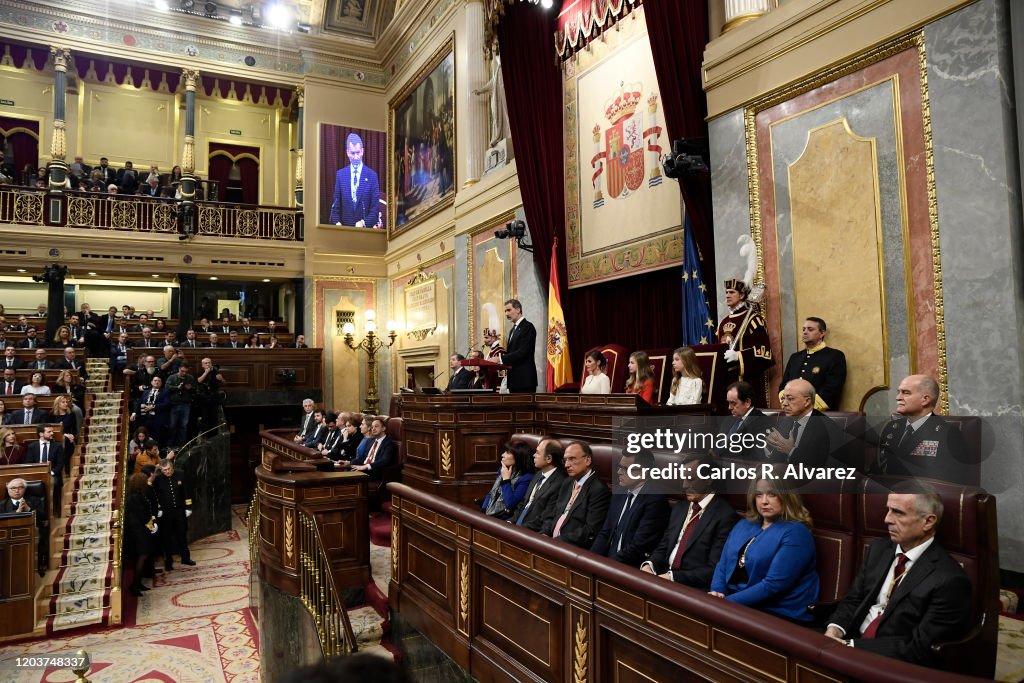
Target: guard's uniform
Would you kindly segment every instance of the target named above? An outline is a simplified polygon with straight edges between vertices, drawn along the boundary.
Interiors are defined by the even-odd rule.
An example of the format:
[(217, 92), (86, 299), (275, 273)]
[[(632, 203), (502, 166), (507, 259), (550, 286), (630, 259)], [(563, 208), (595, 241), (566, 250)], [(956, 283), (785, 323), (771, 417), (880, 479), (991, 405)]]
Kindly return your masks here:
[(191, 490), (183, 471), (175, 469), (169, 477), (160, 472), (154, 483), (160, 506), (164, 513), (160, 521), (159, 527), (163, 536), (165, 567), (168, 569), (172, 568), (173, 554), (179, 553), (184, 564), (190, 562), (187, 534), (187, 520), (186, 511), (192, 510)]
[(766, 406), (765, 381), (765, 373), (774, 363), (765, 320), (760, 314), (754, 313), (747, 317), (748, 308), (744, 303), (735, 311), (724, 317), (719, 323), (716, 335), (719, 343), (732, 347), (739, 355), (738, 364), (729, 364), (728, 371), (737, 379), (749, 383), (753, 389), (755, 406)]
[(816, 402), (815, 407), (820, 410), (838, 410), (841, 396), (846, 377), (846, 360), (843, 351), (829, 347), (823, 342), (812, 349), (805, 349), (790, 356), (781, 381), (780, 388), (790, 381), (796, 379), (804, 379), (811, 383), (824, 405)]

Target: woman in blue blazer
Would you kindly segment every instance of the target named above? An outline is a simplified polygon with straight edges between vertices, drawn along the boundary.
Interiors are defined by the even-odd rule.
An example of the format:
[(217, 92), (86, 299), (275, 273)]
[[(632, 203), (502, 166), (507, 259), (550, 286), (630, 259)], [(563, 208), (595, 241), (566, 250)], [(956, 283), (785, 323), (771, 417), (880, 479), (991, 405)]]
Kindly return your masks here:
[(819, 598), (819, 579), (816, 569), (815, 545), (810, 530), (811, 518), (799, 495), (788, 491), (781, 480), (758, 480), (748, 493), (746, 518), (737, 523), (728, 538), (712, 579), (710, 595), (758, 609), (798, 622), (810, 622), (811, 616), (807, 607)]
[(533, 449), (523, 442), (507, 443), (501, 459), (501, 466), (493, 486), (483, 502), (481, 509), (486, 515), (508, 520), (527, 492), (534, 475)]

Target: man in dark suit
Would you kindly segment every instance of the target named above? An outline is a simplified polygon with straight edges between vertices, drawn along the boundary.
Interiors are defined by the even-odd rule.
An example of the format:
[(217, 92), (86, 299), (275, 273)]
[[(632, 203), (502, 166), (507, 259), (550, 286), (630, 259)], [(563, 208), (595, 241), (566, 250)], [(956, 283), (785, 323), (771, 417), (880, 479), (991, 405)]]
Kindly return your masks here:
[(231, 331), (229, 334), (229, 340), (225, 348), (231, 348), (238, 349), (245, 348), (244, 342), (239, 341), (237, 332)]
[(216, 333), (210, 332), (208, 340), (209, 340), (207, 345), (204, 346), (207, 348), (219, 348), (219, 344), (218, 337)]
[(101, 157), (99, 166), (95, 167), (95, 170), (99, 170), (102, 177), (102, 180), (104, 187), (108, 184), (117, 180), (117, 173), (113, 168), (108, 165), (108, 159), (105, 157)]
[(25, 366), (24, 362), (16, 357), (16, 349), (13, 345), (9, 345), (4, 350), (4, 357), (2, 362), (0, 362), (0, 367), (5, 369), (9, 368), (15, 370), (21, 369)]
[(537, 336), (536, 328), (524, 318), (521, 303), (514, 298), (505, 302), (504, 311), (507, 319), (512, 325), (507, 341), (506, 350), (502, 357), (502, 362), (511, 366), (507, 373), (507, 388), (510, 393), (529, 393), (537, 391), (537, 370), (534, 358)]
[(314, 401), (309, 398), (305, 398), (302, 403), (303, 412), (301, 419), (299, 432), (295, 435), (294, 440), (297, 443), (304, 442), (316, 425), (314, 417), (315, 405)]
[(145, 426), (151, 438), (160, 441), (168, 421), (170, 410), (170, 392), (164, 389), (163, 379), (158, 373), (151, 377), (149, 387), (143, 391), (133, 412), (132, 417), (137, 419), (139, 423)]
[(137, 173), (131, 161), (126, 161), (124, 167), (117, 172), (117, 184), (122, 194), (134, 195), (139, 187), (139, 181)]
[(54, 440), (52, 426), (45, 424), (38, 424), (37, 429), (38, 440), (29, 444), (25, 459), (25, 464), (42, 464), (49, 463), (50, 467), (53, 489), (51, 498), (55, 510), (59, 510), (60, 502), (60, 496), (63, 486), (64, 460), (64, 454), (62, 445)]
[(325, 411), (321, 409), (316, 409), (313, 413), (313, 426), (302, 443), (303, 447), (317, 449), (323, 441), (328, 427), (325, 418)]
[(783, 389), (782, 412), (786, 417), (780, 421), (778, 429), (772, 429), (767, 436), (768, 451), (767, 460), (782, 464), (802, 464), (808, 467), (822, 467), (832, 463), (841, 442), (841, 436), (833, 421), (819, 411), (813, 408), (815, 395), (814, 387), (807, 380), (795, 379), (787, 383)]
[(536, 471), (526, 494), (512, 516), (517, 526), (540, 532), (546, 523), (555, 518), (555, 508), (562, 484), (567, 479), (564, 471), (563, 450), (559, 442), (553, 439), (545, 439), (539, 443), (534, 454), (534, 464)]
[(843, 352), (828, 346), (825, 342), (827, 327), (823, 318), (809, 317), (802, 323), (802, 340), (805, 345), (803, 350), (792, 354), (789, 358), (780, 384), (783, 386), (791, 380), (799, 378), (809, 381), (816, 390), (815, 410), (838, 410), (839, 403), (846, 377), (846, 360)]
[(381, 470), (393, 464), (397, 458), (397, 449), (393, 441), (387, 437), (383, 421), (379, 417), (371, 423), (370, 437), (373, 441), (369, 447), (365, 459), (359, 463), (353, 462), (351, 469), (366, 472), (371, 479), (380, 480), (381, 476)]
[(926, 666), (935, 664), (931, 651), (933, 643), (960, 639), (969, 628), (972, 593), (970, 581), (962, 568), (938, 543), (934, 537), (943, 512), (942, 500), (930, 485), (914, 480), (907, 480), (896, 485), (888, 497), (885, 521), (889, 531), (889, 539), (878, 539), (869, 548), (856, 578), (848, 593), (833, 613), (825, 635), (860, 649)]
[(10, 416), (7, 424), (14, 425), (18, 425), (39, 424), (44, 422), (50, 417), (46, 410), (36, 407), (36, 394), (28, 393), (22, 396), (22, 409), (15, 410)]
[(35, 512), (35, 521), (37, 528), (38, 543), (37, 548), (37, 564), (39, 576), (44, 576), (47, 565), (46, 554), (49, 541), (46, 531), (48, 527), (48, 512), (47, 507), (43, 499), (36, 496), (26, 495), (27, 482), (19, 477), (9, 481), (6, 487), (8, 497), (0, 501), (0, 514), (23, 512)]
[(660, 541), (669, 517), (669, 506), (665, 495), (651, 489), (646, 480), (646, 473), (656, 465), (653, 453), (645, 448), (635, 454), (625, 453), (620, 458), (617, 473), (620, 492), (613, 495), (603, 527), (596, 537), (590, 549), (593, 552), (634, 567), (639, 567), (650, 555)]
[(346, 144), (346, 151), (350, 164), (337, 171), (333, 197), (330, 211), (329, 222), (338, 225), (373, 228), (377, 226), (380, 209), (379, 202), (379, 184), (377, 174), (363, 163), (364, 148), (361, 138), (356, 133), (349, 133)]
[(641, 570), (701, 590), (708, 590), (716, 567), (727, 539), (738, 518), (734, 510), (724, 498), (716, 493), (713, 471), (717, 466), (709, 457), (696, 457), (685, 462), (688, 473), (685, 490), (686, 502), (680, 502), (673, 508), (667, 528), (649, 561), (641, 564)]
[(185, 335), (185, 339), (179, 343), (179, 348), (200, 348), (201, 344), (197, 340), (195, 331), (192, 329), (187, 329)]
[(128, 355), (132, 347), (131, 343), (128, 341), (126, 333), (122, 333), (117, 336), (117, 340), (111, 344), (110, 359), (110, 370), (115, 373), (124, 371), (128, 363)]
[(732, 444), (737, 444), (735, 451), (731, 444), (729, 449), (717, 449), (716, 454), (721, 457), (736, 457), (763, 462), (765, 458), (764, 450), (753, 445), (743, 448), (744, 434), (754, 436), (767, 432), (772, 426), (771, 420), (758, 408), (753, 405), (754, 398), (752, 386), (748, 382), (738, 381), (727, 386), (726, 398), (727, 406), (734, 419), (727, 422), (726, 431)]
[(472, 380), (471, 373), (461, 365), (461, 361), (465, 358), (462, 354), (453, 354), (450, 358), (449, 366), (450, 368), (450, 376), (447, 388), (448, 392), (454, 389), (467, 389)]
[(62, 360), (57, 362), (53, 367), (56, 369), (63, 369), (76, 371), (83, 380), (88, 378), (87, 372), (85, 367), (85, 363), (77, 358), (75, 349), (69, 346), (64, 349), (64, 356)]
[(573, 442), (565, 449), (564, 460), (568, 478), (563, 484), (555, 508), (556, 516), (546, 524), (541, 532), (579, 547), (589, 549), (603, 524), (610, 504), (611, 495), (606, 485), (601, 481), (592, 467), (592, 451), (588, 444), (581, 442)]
[(0, 394), (8, 396), (14, 396), (19, 395), (24, 384), (17, 379), (15, 370), (6, 366), (3, 370), (3, 381), (0, 387)]
[(872, 470), (886, 474), (932, 478), (959, 484), (975, 484), (978, 480), (977, 465), (971, 463), (964, 438), (959, 428), (933, 413), (939, 398), (939, 384), (931, 377), (924, 375), (912, 375), (901, 381), (897, 391), (897, 418), (886, 424), (878, 438), (878, 455)]
[(37, 338), (37, 330), (33, 327), (28, 327), (26, 331), (25, 330), (26, 337), (16, 344), (18, 349), (30, 349), (45, 348), (46, 345), (41, 340)]
[(304, 349), (309, 348), (306, 342), (305, 335), (300, 334), (295, 337), (294, 348), (300, 349)]
[(42, 348), (37, 348), (35, 351), (35, 359), (26, 366), (26, 369), (39, 370), (47, 370), (55, 368), (53, 362), (48, 360), (46, 350)]

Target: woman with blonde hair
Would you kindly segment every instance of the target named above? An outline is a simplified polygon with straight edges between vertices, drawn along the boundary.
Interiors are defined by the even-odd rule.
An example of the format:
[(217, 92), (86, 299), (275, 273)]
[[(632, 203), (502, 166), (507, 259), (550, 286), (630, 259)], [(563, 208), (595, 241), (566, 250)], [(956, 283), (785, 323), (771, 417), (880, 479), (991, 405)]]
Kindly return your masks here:
[(703, 383), (695, 352), (688, 345), (674, 349), (672, 363), (673, 377), (669, 397), (665, 405), (693, 405), (701, 402)]
[(709, 595), (762, 610), (791, 621), (802, 623), (812, 621), (807, 607), (819, 599), (819, 579), (816, 568), (815, 543), (810, 531), (811, 518), (799, 495), (790, 490), (784, 479), (758, 479), (748, 490), (746, 517), (734, 526), (727, 540), (715, 570)]
[(607, 360), (599, 350), (590, 350), (585, 357), (585, 368), (586, 376), (583, 384), (580, 393), (585, 394), (607, 394), (611, 393), (610, 377), (604, 372), (607, 365)]
[(649, 404), (655, 405), (656, 401), (653, 374), (648, 355), (645, 351), (636, 351), (630, 354), (628, 367), (629, 375), (626, 384), (626, 393), (636, 394)]
[(17, 435), (10, 427), (5, 427), (0, 430), (0, 465), (15, 465), (22, 464), (24, 460), (26, 449), (18, 443)]
[(66, 394), (60, 394), (55, 397), (51, 414), (51, 422), (59, 422), (62, 426), (65, 441), (64, 446), (64, 450), (69, 459), (74, 447), (75, 442), (77, 435), (77, 421), (73, 411), (71, 397)]
[(77, 347), (78, 345), (77, 341), (72, 337), (70, 327), (66, 325), (62, 325), (58, 328), (53, 340), (53, 347), (58, 348)]
[(30, 383), (23, 386), (20, 393), (23, 395), (30, 393), (38, 395), (49, 395), (51, 392), (50, 388), (44, 383), (44, 375), (42, 371), (34, 371), (31, 376)]

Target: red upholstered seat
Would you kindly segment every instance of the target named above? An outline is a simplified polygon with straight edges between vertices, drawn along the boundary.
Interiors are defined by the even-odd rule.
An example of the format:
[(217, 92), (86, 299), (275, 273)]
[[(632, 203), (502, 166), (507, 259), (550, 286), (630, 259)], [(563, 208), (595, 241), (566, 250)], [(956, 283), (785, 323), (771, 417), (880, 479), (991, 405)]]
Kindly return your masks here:
[(647, 351), (654, 379), (655, 391), (655, 400), (658, 405), (664, 405), (670, 394), (672, 375), (671, 362), (673, 349), (667, 349), (663, 348)]

